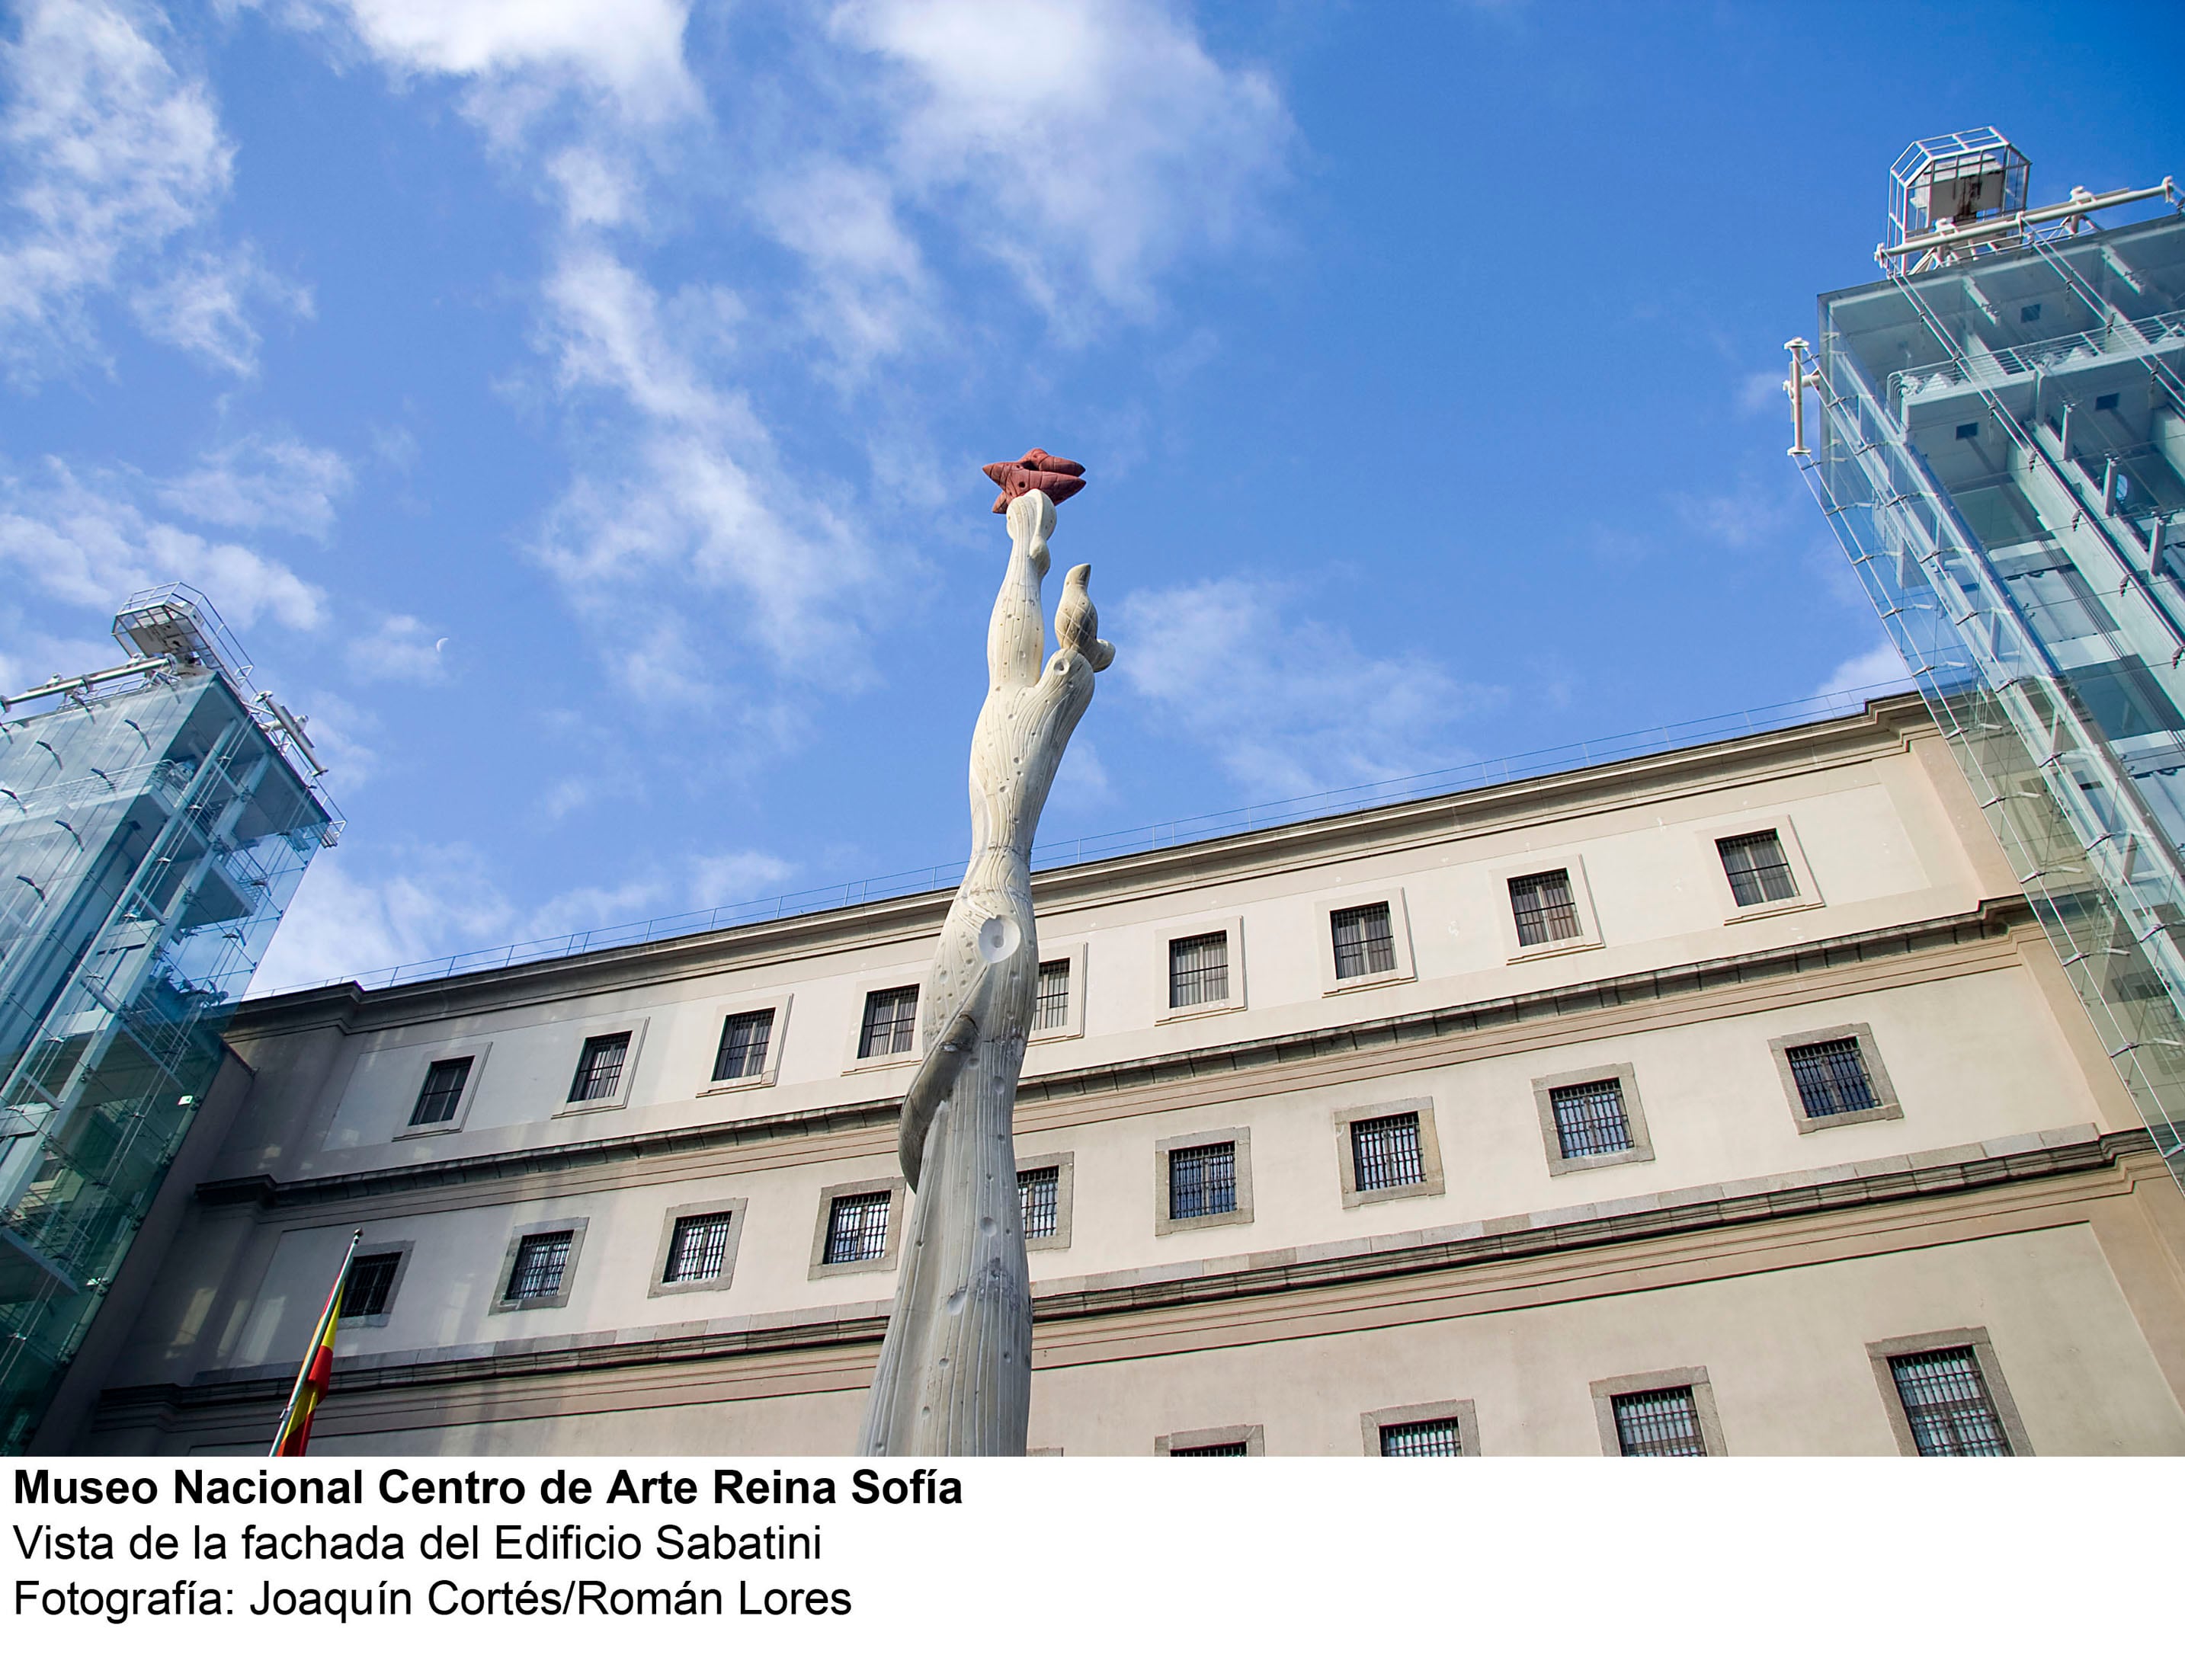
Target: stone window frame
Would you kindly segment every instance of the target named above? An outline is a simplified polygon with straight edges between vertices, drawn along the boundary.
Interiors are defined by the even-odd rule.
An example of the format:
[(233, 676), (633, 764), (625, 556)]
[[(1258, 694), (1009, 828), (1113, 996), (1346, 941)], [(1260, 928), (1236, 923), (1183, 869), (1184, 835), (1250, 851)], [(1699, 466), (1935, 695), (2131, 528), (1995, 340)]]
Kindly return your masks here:
[[(522, 1225), (512, 1231), (498, 1272), (488, 1309), (489, 1314), (521, 1311), (558, 1309), (567, 1306), (578, 1274), (589, 1216), (572, 1215)], [(511, 1301), (505, 1298), (525, 1237), (570, 1232), (572, 1239), (557, 1293), (550, 1297), (537, 1297)]]
[(1055, 1231), (1047, 1236), (1024, 1238), (1026, 1253), (1068, 1249), (1071, 1245), (1074, 1187), (1074, 1152), (1061, 1152), (1019, 1159), (1015, 1164), (1019, 1173), (1052, 1167), (1057, 1169)]
[[(726, 1290), (732, 1281), (746, 1218), (747, 1197), (721, 1197), (672, 1206), (666, 1210), (651, 1275), (648, 1298)], [(680, 1220), (725, 1213), (731, 1217), (721, 1272), (714, 1278), (669, 1282), (664, 1280), (677, 1226)]]
[[(1568, 853), (1502, 859), (1496, 866), (1499, 919), (1505, 946), (1506, 963), (1514, 963), (1603, 947), (1605, 942), (1581, 853)], [(1567, 872), (1571, 885), (1573, 907), (1581, 929), (1578, 935), (1528, 946), (1521, 944), (1509, 885), (1515, 879), (1559, 871)]]
[[(845, 1075), (917, 1065), (925, 1049), (923, 1013), (930, 973), (930, 963), (856, 976), (857, 986), (841, 1071)], [(913, 1041), (910, 1051), (861, 1058), (858, 1054), (863, 1035), (867, 1003), (873, 994), (914, 986), (919, 991), (918, 1007), (914, 1012)]]
[(1038, 1043), (1081, 1037), (1085, 1034), (1084, 1015), (1087, 980), (1087, 942), (1081, 940), (1063, 942), (1051, 946), (1042, 944), (1037, 951), (1035, 974), (1038, 963), (1066, 960), (1070, 964), (1067, 1016), (1064, 1026), (1030, 1030), (1027, 1042)]
[[(1161, 924), (1154, 929), (1159, 964), (1156, 1025), (1244, 1010), (1248, 1007), (1242, 913), (1217, 913)], [(1218, 933), (1227, 935), (1228, 997), (1218, 1002), (1171, 1007), (1166, 1002), (1171, 995), (1173, 946), (1176, 942)]]
[(1866, 1343), (1865, 1349), (1882, 1397), (1885, 1411), (1901, 1456), (1920, 1457), (1890, 1361), (1892, 1358), (1964, 1348), (1970, 1348), (2013, 1455), (2026, 1458), (2036, 1455), (2020, 1410), (2005, 1381), (1988, 1331), (1983, 1326), (1970, 1326), (1890, 1338)]
[[(1550, 1175), (1553, 1176), (1603, 1167), (1653, 1161), (1655, 1155), (1633, 1065), (1626, 1062), (1534, 1077), (1532, 1085)], [(1633, 1147), (1619, 1152), (1572, 1157), (1563, 1155), (1552, 1102), (1553, 1091), (1606, 1080), (1612, 1078), (1619, 1081), (1627, 1128)]]
[[(1155, 1233), (1157, 1236), (1224, 1225), (1254, 1223), (1249, 1126), (1238, 1126), (1159, 1139), (1155, 1145)], [(1170, 1217), (1170, 1157), (1174, 1151), (1226, 1143), (1234, 1144), (1235, 1207), (1229, 1211), (1176, 1220)]]
[[(1348, 1208), (1417, 1197), (1445, 1194), (1445, 1180), (1434, 1114), (1433, 1100), (1429, 1097), (1406, 1097), (1375, 1103), (1350, 1106), (1334, 1111), (1333, 1120), (1343, 1207)], [(1405, 1113), (1417, 1113), (1421, 1162), (1424, 1175), (1422, 1182), (1361, 1191), (1357, 1186), (1355, 1150), (1352, 1146), (1351, 1128), (1361, 1121), (1398, 1117)]]
[(1638, 1373), (1596, 1381), (1590, 1385), (1604, 1455), (1613, 1459), (1624, 1457), (1614, 1413), (1614, 1400), (1620, 1397), (1664, 1389), (1690, 1388), (1706, 1457), (1714, 1458), (1729, 1456), (1707, 1369), (1703, 1365)]
[(368, 1243), (360, 1242), (354, 1259), (360, 1260), (395, 1253), (398, 1256), (395, 1270), (388, 1286), (383, 1309), (375, 1314), (344, 1316), (338, 1322), (342, 1329), (375, 1329), (387, 1326), (405, 1278), (415, 1247), (414, 1240)]
[(1170, 1458), (1176, 1449), (1238, 1443), (1243, 1444), (1247, 1457), (1265, 1457), (1264, 1425), (1251, 1424), (1177, 1432), (1156, 1437), (1153, 1455)]
[[(416, 1063), (411, 1098), (396, 1121), (394, 1140), (450, 1135), (462, 1131), (478, 1093), (493, 1042), (491, 1039), (472, 1041), (459, 1039), (422, 1048), (422, 1059)], [(435, 1125), (410, 1125), (407, 1116), (415, 1112), (419, 1094), (433, 1063), (461, 1059), (468, 1057), (472, 1063), (455, 1110), (449, 1120)]]
[[(1414, 981), (1417, 978), (1415, 956), (1403, 887), (1389, 885), (1383, 887), (1362, 886), (1354, 891), (1322, 898), (1313, 905), (1316, 946), (1318, 952), (1323, 996)], [(1342, 911), (1371, 907), (1385, 902), (1389, 911), (1392, 950), (1396, 963), (1393, 969), (1341, 979), (1336, 973), (1333, 917)]]
[[(1868, 1024), (1858, 1022), (1784, 1035), (1769, 1041), (1769, 1047), (1779, 1074), (1795, 1125), (1802, 1135), (1847, 1125), (1901, 1119), (1904, 1113)], [(1788, 1055), (1790, 1050), (1847, 1038), (1855, 1039), (1871, 1093), (1879, 1100), (1875, 1107), (1817, 1117), (1808, 1114)]]
[(550, 1118), (556, 1119), (620, 1110), (629, 1106), (636, 1082), (651, 1018), (648, 1013), (578, 1024), (581, 1029), (577, 1045), (577, 1057), (570, 1064), (571, 1078), (581, 1064), (584, 1046), (591, 1041), (627, 1032), (630, 1037), (614, 1094), (605, 1098), (558, 1102)]
[[(733, 996), (712, 1000), (721, 1011), (716, 1030), (705, 1050), (704, 1079), (696, 1095), (700, 1097), (775, 1086), (778, 1080), (793, 994), (783, 992)], [(719, 1052), (721, 1035), (729, 1019), (768, 1010), (774, 1012), (768, 1047), (760, 1072), (726, 1080), (712, 1080), (710, 1073)]]
[[(829, 1278), (894, 1270), (900, 1258), (907, 1192), (906, 1181), (899, 1175), (835, 1184), (822, 1187), (819, 1200), (819, 1212), (808, 1270), (808, 1281), (819, 1281)], [(890, 1195), (886, 1236), (882, 1254), (873, 1259), (827, 1264), (824, 1259), (834, 1206), (838, 1198), (884, 1192)]]
[(1457, 1423), (1459, 1457), (1480, 1457), (1475, 1402), (1468, 1398), (1388, 1408), (1364, 1413), (1360, 1416), (1365, 1457), (1382, 1457), (1381, 1430), (1384, 1427), (1450, 1420)]
[[(1826, 907), (1790, 814), (1784, 812), (1752, 812), (1698, 826), (1692, 830), (1703, 851), (1705, 868), (1724, 925), (1732, 925), (1783, 914)], [(1738, 905), (1717, 842), (1769, 829), (1775, 833), (1798, 891), (1793, 896), (1744, 907)]]

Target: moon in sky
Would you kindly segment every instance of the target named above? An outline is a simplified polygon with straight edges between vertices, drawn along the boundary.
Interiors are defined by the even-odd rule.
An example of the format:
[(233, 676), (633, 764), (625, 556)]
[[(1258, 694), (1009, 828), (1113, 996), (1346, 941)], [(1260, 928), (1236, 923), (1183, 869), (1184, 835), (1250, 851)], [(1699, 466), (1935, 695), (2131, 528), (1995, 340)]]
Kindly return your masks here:
[(450, 639), (444, 637), (437, 639), (433, 645), (433, 650), (437, 654), (444, 650)]

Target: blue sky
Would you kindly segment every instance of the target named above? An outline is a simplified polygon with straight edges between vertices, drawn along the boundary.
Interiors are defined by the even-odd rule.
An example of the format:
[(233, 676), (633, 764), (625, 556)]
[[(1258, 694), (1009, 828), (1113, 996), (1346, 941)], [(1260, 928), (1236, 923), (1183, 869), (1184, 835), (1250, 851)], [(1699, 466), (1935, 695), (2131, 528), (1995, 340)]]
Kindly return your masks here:
[(1815, 293), (1870, 277), (1891, 159), (1919, 136), (1992, 122), (2032, 156), (2036, 200), (2185, 175), (2185, 114), (2154, 68), (2179, 62), (2185, 16), (2176, 6), (2037, 7), (1261, 3), (503, 0), (248, 0), (166, 12), (122, 0), (10, 5), (0, 67), (0, 688), (112, 662), (104, 622), (131, 589), (179, 577), (214, 598), (279, 696), (312, 718), (349, 832), (311, 871), (263, 979), (284, 983), (945, 862), (966, 843), (963, 767), (1005, 541), (978, 465), (1039, 445), (1088, 463), (1089, 489), (1063, 509), (1057, 559), (1090, 562), (1104, 632), (1122, 649), (1078, 734), (1042, 834), (1082, 835), (1790, 699), (1899, 672), (1785, 456), (1780, 343), (1809, 327)]

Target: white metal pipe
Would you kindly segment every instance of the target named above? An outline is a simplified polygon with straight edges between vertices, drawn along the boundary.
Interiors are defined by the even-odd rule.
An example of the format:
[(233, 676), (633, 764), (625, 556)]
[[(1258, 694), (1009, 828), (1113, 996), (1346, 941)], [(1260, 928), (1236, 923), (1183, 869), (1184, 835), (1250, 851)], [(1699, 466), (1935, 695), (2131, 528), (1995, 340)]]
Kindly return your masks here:
[(2120, 205), (2157, 197), (2174, 198), (2178, 194), (2174, 177), (2166, 176), (2158, 186), (2143, 189), (2126, 189), (2095, 195), (2076, 188), (2070, 200), (2059, 204), (1969, 223), (1965, 226), (1944, 226), (1914, 237), (1897, 245), (1877, 247), (1875, 258), (1886, 266), (1889, 259), (1936, 251), (1957, 243), (1991, 242), (2003, 232), (2022, 234), (2036, 224), (2079, 218)]

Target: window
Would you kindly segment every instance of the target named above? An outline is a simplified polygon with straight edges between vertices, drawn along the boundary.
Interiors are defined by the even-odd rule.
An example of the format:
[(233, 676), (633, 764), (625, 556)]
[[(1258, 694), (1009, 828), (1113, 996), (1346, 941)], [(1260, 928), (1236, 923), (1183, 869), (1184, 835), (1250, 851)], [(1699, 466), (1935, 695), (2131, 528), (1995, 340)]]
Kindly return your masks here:
[(1955, 437), (1957, 440), (1969, 440), (1977, 438), (1980, 430), (1979, 424), (1976, 421), (1959, 424), (1955, 430)]
[(522, 1236), (501, 1297), (505, 1302), (514, 1303), (556, 1298), (562, 1294), (564, 1278), (571, 1258), (575, 1232), (566, 1230)]
[(1042, 962), (1038, 968), (1034, 1012), (1031, 1026), (1033, 1030), (1058, 1029), (1068, 1026), (1071, 974), (1070, 960)]
[(2074, 668), (2068, 673), (2069, 682), (2093, 717), (2113, 740), (2155, 733), (2185, 731), (2185, 718), (2138, 656), (2129, 656), (2121, 660)]
[(2013, 1456), (2014, 1452), (1970, 1344), (1891, 1357), (1888, 1365), (1919, 1456)]
[(1786, 1053), (1800, 1099), (1808, 1117), (1818, 1118), (1877, 1107), (1856, 1038), (1841, 1038), (1789, 1047)]
[(1689, 1386), (1615, 1395), (1612, 1400), (1618, 1450), (1623, 1456), (1704, 1456), (1707, 1454), (1693, 1389)]
[(872, 992), (867, 996), (858, 1053), (860, 1058), (907, 1054), (913, 1049), (919, 990), (916, 985)]
[(344, 1319), (378, 1316), (387, 1312), (395, 1278), (403, 1254), (397, 1251), (356, 1256), (351, 1264), (344, 1293), (341, 1316)]
[(1381, 1425), (1379, 1431), (1379, 1453), (1382, 1457), (1429, 1456), (1462, 1456), (1460, 1420), (1451, 1417), (1396, 1425)]
[(714, 1082), (757, 1077), (764, 1072), (775, 1014), (772, 1008), (729, 1015), (724, 1022), (712, 1076)]
[(1247, 1444), (1243, 1439), (1193, 1446), (1171, 1447), (1168, 1454), (1169, 1457), (1229, 1456), (1249, 1456)]
[(614, 1097), (619, 1086), (632, 1036), (629, 1031), (588, 1038), (584, 1044), (567, 1100), (571, 1103), (605, 1102)]
[(2038, 302), (2022, 305), (2020, 310), (2019, 318), (2021, 324), (2028, 324), (2040, 321), (2042, 306)]
[(451, 1124), (455, 1118), (475, 1058), (468, 1056), (431, 1063), (409, 1121), (411, 1126), (441, 1126)]
[(1154, 1447), (1157, 1457), (1256, 1457), (1264, 1456), (1264, 1428), (1258, 1425), (1233, 1425), (1178, 1432), (1157, 1437)]
[(1389, 904), (1383, 902), (1333, 912), (1331, 918), (1337, 979), (1346, 980), (1396, 970), (1397, 966)]
[(1769, 830), (1718, 840), (1717, 846), (1737, 906), (1742, 909), (1765, 902), (1797, 897), (1798, 890), (1776, 831)]
[(1225, 1001), (1228, 998), (1228, 940), (1224, 931), (1170, 941), (1170, 1007), (1180, 1008)]
[(2096, 411), (2115, 410), (2120, 407), (2121, 393), (2111, 393), (2097, 396), (2094, 405)]
[(823, 1264), (835, 1265), (882, 1260), (886, 1253), (891, 1193), (881, 1191), (834, 1197), (830, 1203)]
[(662, 1282), (671, 1284), (709, 1281), (720, 1277), (728, 1258), (733, 1214), (724, 1211), (676, 1218)]
[(1027, 1242), (1056, 1236), (1059, 1200), (1059, 1166), (1047, 1166), (1019, 1172), (1018, 1178), (1021, 1205), (1022, 1233)]
[(1414, 1113), (1355, 1121), (1350, 1125), (1355, 1190), (1362, 1192), (1425, 1183), (1427, 1176), (1422, 1152), (1419, 1116)]
[(1231, 1141), (1171, 1150), (1168, 1156), (1169, 1219), (1178, 1221), (1232, 1213), (1237, 1210), (1236, 1147)]
[(1566, 1159), (1625, 1152), (1634, 1147), (1619, 1079), (1607, 1079), (1555, 1088), (1551, 1094), (1558, 1147)]
[(1508, 888), (1521, 947), (1579, 937), (1582, 932), (1567, 868), (1510, 879)]

